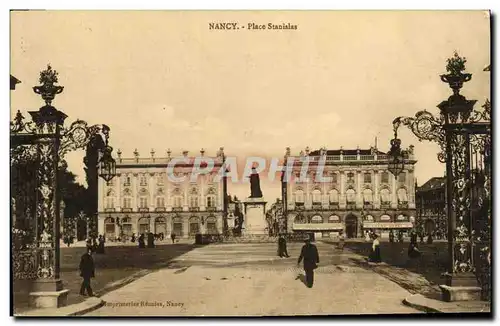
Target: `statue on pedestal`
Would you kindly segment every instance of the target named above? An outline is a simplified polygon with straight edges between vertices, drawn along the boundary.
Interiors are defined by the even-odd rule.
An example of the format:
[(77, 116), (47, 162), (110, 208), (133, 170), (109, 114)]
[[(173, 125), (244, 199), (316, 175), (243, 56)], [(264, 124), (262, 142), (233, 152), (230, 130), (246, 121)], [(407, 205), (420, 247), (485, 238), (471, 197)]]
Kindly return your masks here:
[(252, 168), (252, 174), (250, 175), (250, 179), (251, 193), (250, 198), (261, 198), (263, 197), (262, 192), (260, 188), (260, 181), (258, 173), (257, 173), (255, 168)]

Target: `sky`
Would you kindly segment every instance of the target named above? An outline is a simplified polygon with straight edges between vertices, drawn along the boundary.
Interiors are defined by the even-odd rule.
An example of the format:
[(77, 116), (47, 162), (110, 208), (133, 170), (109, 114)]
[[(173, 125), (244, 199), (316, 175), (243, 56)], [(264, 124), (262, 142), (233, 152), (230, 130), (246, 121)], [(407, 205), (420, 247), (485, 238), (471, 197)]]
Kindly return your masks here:
[[(436, 105), (452, 93), (438, 76), (445, 72), (446, 60), (456, 51), (467, 58), (466, 68), (474, 76), (463, 88), (462, 94), (481, 105), (490, 95), (490, 74), (482, 70), (490, 61), (490, 15), (483, 11), (356, 11), (267, 11), (229, 12), (197, 11), (21, 11), (11, 13), (11, 74), (22, 81), (11, 94), (11, 113), (38, 109), (43, 103), (31, 88), (38, 83), (39, 72), (50, 63), (59, 73), (59, 83), (66, 88), (52, 103), (68, 115), (67, 125), (78, 118), (93, 124), (105, 123), (111, 127), (110, 145), (123, 152), (123, 157), (132, 157), (136, 147), (143, 158), (154, 148), (158, 157), (165, 156), (169, 147), (174, 155), (188, 149), (193, 156), (203, 147), (208, 155), (215, 155), (220, 146), (224, 147), (226, 155), (237, 156), (242, 163), (247, 156), (282, 157), (287, 146), (295, 156), (304, 148), (368, 148), (374, 145), (377, 136), (379, 150), (387, 151), (392, 134), (392, 120), (397, 116), (411, 116), (423, 109), (438, 114)], [(415, 173), (419, 184), (444, 173), (444, 166), (437, 161), (438, 145), (419, 141), (403, 127), (399, 134), (404, 146), (415, 145), (416, 165)], [(296, 30), (208, 30), (211, 22), (236, 22), (240, 27), (248, 24), (289, 23), (297, 26)], [(83, 150), (67, 155), (70, 170), (84, 183)], [(270, 202), (280, 196), (279, 179), (274, 182), (262, 181), (263, 196)], [(246, 198), (251, 193), (248, 184), (230, 184), (228, 192)]]

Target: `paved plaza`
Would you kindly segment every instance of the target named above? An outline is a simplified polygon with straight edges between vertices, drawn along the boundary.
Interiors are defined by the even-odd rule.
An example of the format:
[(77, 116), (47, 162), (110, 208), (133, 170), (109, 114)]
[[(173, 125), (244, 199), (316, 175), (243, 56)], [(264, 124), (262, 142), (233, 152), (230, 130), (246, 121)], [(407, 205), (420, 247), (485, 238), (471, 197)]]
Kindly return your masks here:
[(173, 259), (168, 267), (149, 274), (119, 289), (101, 296), (106, 305), (86, 315), (88, 316), (208, 316), (283, 315), (370, 314), (417, 313), (417, 311), (402, 304), (402, 300), (411, 294), (406, 290), (362, 263), (364, 257), (348, 250), (340, 251), (334, 245), (319, 242), (320, 263), (315, 275), (315, 283), (313, 288), (307, 288), (304, 283), (303, 270), (297, 267), (296, 262), (302, 243), (292, 243), (287, 246), (291, 258), (277, 258), (275, 244), (215, 244), (197, 248)]

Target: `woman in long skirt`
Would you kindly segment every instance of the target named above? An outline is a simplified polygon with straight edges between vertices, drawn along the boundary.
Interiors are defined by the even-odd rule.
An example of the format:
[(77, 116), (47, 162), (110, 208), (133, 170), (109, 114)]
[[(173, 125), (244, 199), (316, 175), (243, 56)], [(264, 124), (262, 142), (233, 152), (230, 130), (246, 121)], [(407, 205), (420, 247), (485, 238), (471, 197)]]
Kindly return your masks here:
[(378, 235), (374, 233), (372, 236), (373, 238), (372, 249), (369, 261), (376, 263), (380, 263), (381, 261), (380, 243), (378, 237)]

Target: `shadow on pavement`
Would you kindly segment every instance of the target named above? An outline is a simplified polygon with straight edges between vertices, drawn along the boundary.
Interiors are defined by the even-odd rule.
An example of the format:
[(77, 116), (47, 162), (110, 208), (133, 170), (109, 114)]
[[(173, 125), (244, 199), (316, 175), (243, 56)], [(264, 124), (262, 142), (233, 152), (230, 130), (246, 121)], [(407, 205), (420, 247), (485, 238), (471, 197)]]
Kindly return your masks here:
[(305, 287), (308, 287), (306, 282), (305, 275), (301, 273), (302, 274), (297, 275), (297, 278), (296, 276), (295, 280), (299, 280), (303, 283)]
[[(202, 246), (191, 244), (160, 244), (153, 248), (139, 248), (136, 246), (113, 246), (105, 247), (105, 254), (93, 254), (96, 277), (91, 280), (91, 285), (94, 292), (100, 296), (121, 287), (158, 269), (170, 267), (170, 261), (192, 250)], [(82, 247), (62, 247), (60, 255), (61, 267), (59, 272), (65, 288), (70, 290), (68, 297), (68, 305), (81, 302), (87, 298), (80, 295), (79, 294), (82, 279), (79, 274), (79, 264), (81, 256), (85, 253), (86, 248)], [(28, 309), (29, 291), (26, 290), (22, 282), (14, 282), (13, 291), (13, 299), (14, 313), (19, 313)]]

